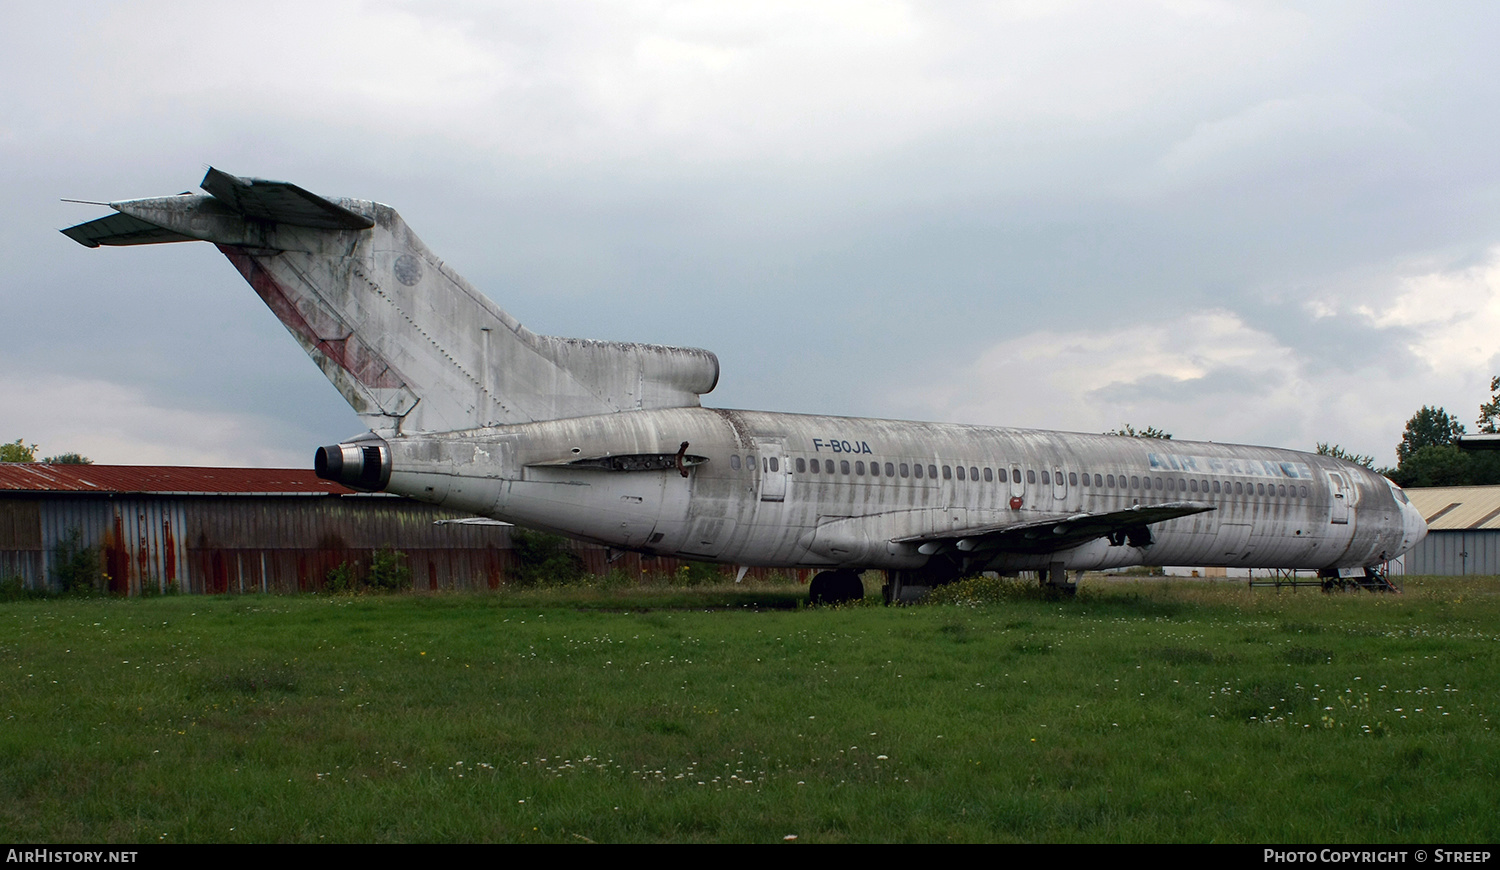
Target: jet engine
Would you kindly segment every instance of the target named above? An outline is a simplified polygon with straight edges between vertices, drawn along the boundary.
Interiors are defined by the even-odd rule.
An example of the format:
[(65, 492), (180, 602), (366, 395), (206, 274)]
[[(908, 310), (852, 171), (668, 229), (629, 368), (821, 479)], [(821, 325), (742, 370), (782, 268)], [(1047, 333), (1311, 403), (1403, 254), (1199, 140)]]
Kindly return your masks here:
[(383, 490), (390, 481), (392, 467), (390, 446), (383, 440), (371, 435), (335, 445), (318, 448), (315, 457), (315, 473), (319, 478), (335, 482), (355, 490), (374, 492)]

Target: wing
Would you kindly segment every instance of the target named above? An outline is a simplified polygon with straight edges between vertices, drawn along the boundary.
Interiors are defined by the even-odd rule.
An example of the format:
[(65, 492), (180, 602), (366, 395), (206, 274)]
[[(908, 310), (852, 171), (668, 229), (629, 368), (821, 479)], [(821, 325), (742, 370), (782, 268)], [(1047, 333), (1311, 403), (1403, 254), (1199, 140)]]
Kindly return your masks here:
[(1056, 514), (1015, 523), (944, 531), (895, 539), (896, 543), (917, 544), (920, 552), (926, 555), (952, 550), (968, 553), (1003, 551), (1022, 553), (1049, 553), (1072, 548), (1097, 538), (1117, 535), (1133, 544), (1143, 545), (1151, 540), (1147, 526), (1168, 520), (1214, 510), (1214, 506), (1203, 502), (1176, 501), (1150, 505), (1140, 505), (1107, 513)]

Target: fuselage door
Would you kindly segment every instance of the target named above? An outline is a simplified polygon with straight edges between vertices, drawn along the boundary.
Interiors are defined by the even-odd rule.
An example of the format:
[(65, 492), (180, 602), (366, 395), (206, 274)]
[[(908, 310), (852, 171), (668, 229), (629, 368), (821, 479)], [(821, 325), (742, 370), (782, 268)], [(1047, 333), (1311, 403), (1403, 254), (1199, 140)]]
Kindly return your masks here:
[(785, 501), (788, 474), (785, 466), (784, 443), (783, 439), (766, 439), (758, 441), (760, 457), (760, 500), (767, 502), (781, 502)]
[(1327, 472), (1330, 488), (1330, 524), (1348, 524), (1352, 486), (1343, 472), (1331, 471)]

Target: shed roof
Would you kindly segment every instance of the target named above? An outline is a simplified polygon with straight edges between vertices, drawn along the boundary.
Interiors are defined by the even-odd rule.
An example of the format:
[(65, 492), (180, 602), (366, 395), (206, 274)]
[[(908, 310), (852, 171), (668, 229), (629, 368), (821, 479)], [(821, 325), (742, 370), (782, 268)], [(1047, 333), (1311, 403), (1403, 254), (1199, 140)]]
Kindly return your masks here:
[(0, 492), (117, 493), (184, 494), (343, 495), (355, 492), (336, 483), (318, 479), (310, 469), (237, 468), (105, 465), (56, 465), (41, 463), (0, 463)]
[(1500, 486), (1409, 488), (1404, 491), (1428, 523), (1429, 531), (1483, 529), (1500, 529)]

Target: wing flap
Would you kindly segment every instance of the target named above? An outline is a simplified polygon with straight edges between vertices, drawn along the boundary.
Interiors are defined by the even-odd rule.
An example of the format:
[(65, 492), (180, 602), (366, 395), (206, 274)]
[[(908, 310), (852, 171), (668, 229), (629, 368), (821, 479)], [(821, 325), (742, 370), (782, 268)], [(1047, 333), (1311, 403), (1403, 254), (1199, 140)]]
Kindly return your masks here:
[(1102, 514), (1086, 513), (1048, 515), (1014, 523), (954, 529), (894, 539), (895, 543), (917, 544), (920, 552), (929, 555), (951, 548), (964, 552), (979, 552), (1004, 549), (1015, 552), (1053, 552), (1074, 547), (1093, 539), (1117, 534), (1126, 535), (1153, 524), (1214, 510), (1215, 506), (1203, 502), (1179, 501), (1132, 507)]

